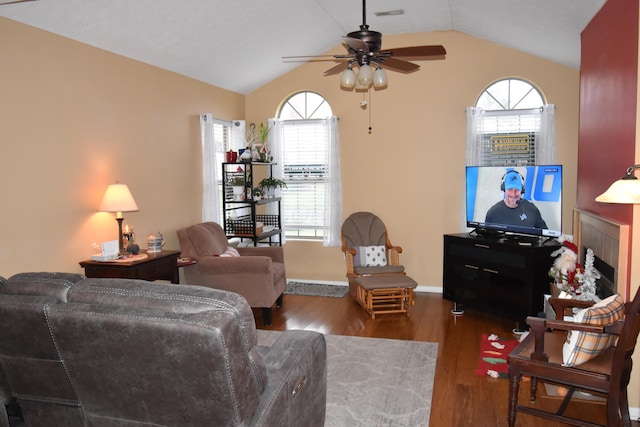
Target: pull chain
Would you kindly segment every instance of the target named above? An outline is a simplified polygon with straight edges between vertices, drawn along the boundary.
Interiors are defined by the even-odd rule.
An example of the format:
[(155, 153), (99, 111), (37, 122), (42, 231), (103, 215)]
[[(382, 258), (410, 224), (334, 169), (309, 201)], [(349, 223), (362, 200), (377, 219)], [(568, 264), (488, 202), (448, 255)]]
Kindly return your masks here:
[[(372, 133), (371, 116), (371, 89), (369, 88), (366, 94), (363, 91), (363, 98), (361, 102), (360, 101), (360, 105), (363, 110), (368, 108), (368, 118), (369, 122), (368, 133), (370, 134)], [(367, 93), (369, 96), (369, 100), (367, 101), (366, 97)]]
[(369, 96), (369, 122), (368, 133), (370, 134), (372, 133), (371, 116), (372, 112), (371, 111), (372, 102), (371, 104), (371, 89), (368, 90)]

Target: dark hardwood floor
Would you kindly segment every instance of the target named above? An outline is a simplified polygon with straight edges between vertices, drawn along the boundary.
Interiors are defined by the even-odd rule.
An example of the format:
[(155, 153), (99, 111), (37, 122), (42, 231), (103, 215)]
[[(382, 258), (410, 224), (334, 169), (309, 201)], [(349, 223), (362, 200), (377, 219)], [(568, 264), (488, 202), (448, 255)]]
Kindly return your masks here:
[[(350, 296), (337, 298), (285, 295), (283, 307), (273, 309), (272, 327), (263, 327), (261, 310), (254, 310), (258, 329), (277, 330), (301, 329), (318, 331), (327, 334), (437, 342), (440, 346), (434, 385), (430, 420), (430, 427), (487, 426), (507, 426), (508, 379), (477, 376), (474, 371), (477, 367), (481, 335), (493, 333), (503, 338), (515, 338), (511, 331), (517, 325), (513, 322), (466, 307), (463, 316), (453, 316), (450, 311), (453, 307), (452, 303), (442, 299), (441, 294), (415, 293), (415, 306), (411, 308), (409, 317), (400, 314), (380, 315), (372, 320)], [(605, 405), (591, 402), (573, 404), (571, 409), (595, 422), (605, 422)], [(566, 425), (518, 413), (516, 425), (522, 427), (548, 426), (553, 427)], [(558, 399), (540, 396), (536, 405), (556, 404)], [(521, 402), (528, 399), (528, 388), (524, 382), (520, 392)], [(633, 426), (640, 426), (640, 423), (634, 422)]]

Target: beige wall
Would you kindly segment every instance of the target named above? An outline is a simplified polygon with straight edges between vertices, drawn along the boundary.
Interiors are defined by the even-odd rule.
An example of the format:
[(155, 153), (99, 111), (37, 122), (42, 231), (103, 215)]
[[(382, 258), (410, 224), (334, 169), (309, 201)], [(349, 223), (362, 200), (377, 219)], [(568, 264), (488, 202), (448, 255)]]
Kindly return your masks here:
[(6, 277), (22, 271), (62, 271), (81, 272), (78, 261), (89, 258), (91, 242), (117, 238), (117, 224), (112, 214), (95, 212), (107, 185), (117, 180), (130, 186), (140, 212), (125, 214), (125, 222), (135, 227), (139, 241), (146, 247), (146, 235), (161, 230), (167, 239), (167, 248), (178, 248), (175, 229), (201, 219), (201, 163), (199, 113), (210, 112), (222, 119), (243, 118), (245, 96), (227, 91), (4, 19), (0, 17), (0, 143), (2, 148), (1, 217), (0, 275)]
[[(442, 234), (462, 231), (465, 107), (473, 104), (484, 87), (500, 78), (514, 76), (528, 79), (540, 87), (549, 102), (557, 105), (558, 160), (566, 166), (564, 232), (571, 231), (571, 211), (575, 197), (579, 71), (456, 32), (441, 32), (385, 37), (384, 47), (442, 43), (448, 50), (447, 60), (423, 62), (421, 71), (407, 75), (389, 72), (389, 89), (373, 93), (368, 110), (360, 109), (361, 94), (339, 90), (339, 76), (323, 77), (322, 72), (332, 66), (333, 62), (308, 63), (246, 97), (4, 19), (0, 19), (1, 92), (4, 100), (0, 104), (3, 181), (2, 238), (0, 276), (35, 270), (80, 271), (77, 262), (89, 256), (91, 242), (116, 238), (117, 230), (113, 215), (95, 212), (107, 185), (117, 180), (130, 186), (141, 212), (125, 214), (125, 224), (133, 225), (144, 248), (146, 234), (162, 230), (167, 240), (167, 248), (178, 248), (176, 229), (201, 219), (201, 161), (198, 113), (209, 112), (221, 119), (245, 118), (256, 123), (274, 115), (279, 104), (291, 93), (302, 90), (317, 91), (329, 101), (340, 121), (345, 216), (357, 210), (373, 210), (388, 224), (393, 242), (404, 247), (402, 261), (421, 286), (442, 286)], [(339, 248), (323, 248), (319, 243), (289, 241), (285, 247), (289, 278), (344, 281), (344, 262)], [(370, 114), (373, 131), (368, 133)]]
[[(541, 89), (549, 102), (557, 106), (558, 161), (565, 165), (563, 224), (564, 232), (571, 233), (576, 184), (579, 96), (579, 71), (457, 32), (434, 32), (398, 36), (385, 36), (383, 47), (405, 46), (423, 44), (443, 44), (448, 52), (445, 60), (420, 62), (421, 71), (406, 75), (388, 71), (389, 88), (374, 92), (368, 110), (360, 109), (361, 94), (343, 91), (339, 87), (339, 75), (323, 77), (323, 71), (333, 66), (334, 62), (317, 62), (304, 65), (247, 96), (246, 122), (259, 122), (275, 115), (278, 105), (291, 93), (306, 90), (317, 92), (326, 98), (339, 118), (343, 185), (343, 217), (359, 210), (369, 210), (378, 214), (387, 224), (393, 243), (403, 246), (402, 261), (410, 275), (422, 286), (442, 287), (442, 234), (462, 232), (465, 142), (465, 107), (473, 105), (483, 89), (495, 80), (507, 77), (519, 77), (531, 81)], [(339, 248), (323, 248), (320, 243), (289, 241), (285, 247), (288, 277), (336, 281), (344, 281), (345, 265)], [(342, 53), (341, 46), (331, 53)], [(368, 132), (370, 114), (372, 133)]]

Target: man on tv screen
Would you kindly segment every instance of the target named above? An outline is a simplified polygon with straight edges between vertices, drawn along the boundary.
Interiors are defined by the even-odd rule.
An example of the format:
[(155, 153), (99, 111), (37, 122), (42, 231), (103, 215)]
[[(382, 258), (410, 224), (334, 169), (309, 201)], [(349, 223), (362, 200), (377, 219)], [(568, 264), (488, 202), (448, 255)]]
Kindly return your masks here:
[(485, 219), (485, 223), (506, 224), (527, 227), (533, 227), (543, 229), (548, 229), (547, 225), (537, 207), (532, 203), (522, 198), (522, 195), (525, 191), (525, 185), (524, 178), (517, 170), (510, 170), (504, 174), (501, 180), (500, 188), (504, 193), (504, 198), (495, 204), (488, 211)]

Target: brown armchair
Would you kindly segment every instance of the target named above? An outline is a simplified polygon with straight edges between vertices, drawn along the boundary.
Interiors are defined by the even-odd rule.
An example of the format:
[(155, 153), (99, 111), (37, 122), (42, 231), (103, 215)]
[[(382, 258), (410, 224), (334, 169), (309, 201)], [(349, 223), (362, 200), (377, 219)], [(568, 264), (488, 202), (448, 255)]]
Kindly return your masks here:
[(182, 256), (193, 258), (197, 263), (184, 268), (184, 274), (187, 284), (203, 286), (235, 292), (243, 296), (252, 308), (263, 308), (263, 323), (268, 327), (271, 323), (271, 309), (274, 304), (280, 308), (282, 301), (282, 297), (286, 284), (286, 277), (282, 247), (278, 246), (262, 247), (242, 247), (236, 249), (240, 256), (224, 256), (228, 248), (228, 241), (223, 229), (219, 224), (212, 222), (205, 222), (181, 229), (177, 231)]
[[(607, 426), (618, 426), (621, 418), (625, 426), (630, 426), (630, 420), (627, 391), (632, 367), (631, 357), (634, 351), (640, 327), (640, 290), (631, 301), (617, 307), (625, 309), (622, 318), (612, 323), (600, 325), (561, 320), (566, 309), (574, 302), (579, 308), (589, 304), (581, 301), (552, 298), (548, 300), (555, 310), (557, 319), (529, 317), (527, 321), (531, 328), (530, 334), (509, 354), (509, 370), (510, 384), (508, 422), (510, 427), (515, 425), (517, 411), (552, 420), (577, 425), (598, 425), (574, 417), (565, 413), (570, 400), (576, 390), (604, 397), (606, 401)], [(566, 331), (578, 331), (596, 334), (597, 340), (606, 340), (608, 334), (618, 338), (614, 345), (607, 348), (600, 354), (576, 366), (563, 366), (563, 345), (567, 339)], [(564, 386), (569, 390), (555, 412), (548, 411), (535, 405), (538, 381)], [(523, 375), (531, 377), (530, 388), (530, 406), (518, 402), (519, 384)], [(607, 323), (605, 309), (597, 307), (600, 323)]]

